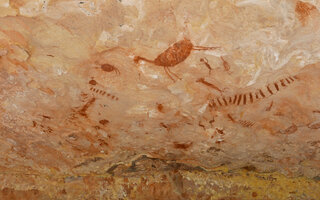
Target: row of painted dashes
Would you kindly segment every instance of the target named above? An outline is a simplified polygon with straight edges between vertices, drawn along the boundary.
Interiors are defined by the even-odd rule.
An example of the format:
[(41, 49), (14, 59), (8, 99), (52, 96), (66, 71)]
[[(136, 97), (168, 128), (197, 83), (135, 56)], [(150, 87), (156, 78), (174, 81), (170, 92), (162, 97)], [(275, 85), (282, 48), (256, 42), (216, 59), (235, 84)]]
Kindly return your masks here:
[(90, 87), (90, 90), (96, 93), (97, 94), (102, 95), (100, 96), (105, 96), (105, 95), (111, 99), (117, 101), (119, 100), (119, 98), (102, 90), (92, 87)]
[(288, 85), (292, 83), (296, 80), (298, 80), (298, 76), (288, 76), (288, 77), (281, 79), (277, 81), (272, 84), (268, 84), (265, 89), (259, 89), (255, 92), (244, 93), (242, 94), (237, 94), (233, 96), (227, 97), (221, 96), (223, 97), (217, 97), (210, 100), (209, 106), (217, 108), (218, 107), (222, 107), (231, 105), (235, 105), (239, 106), (241, 105), (245, 105), (249, 103), (253, 103), (257, 100), (265, 98), (275, 94), (282, 88), (284, 88)]

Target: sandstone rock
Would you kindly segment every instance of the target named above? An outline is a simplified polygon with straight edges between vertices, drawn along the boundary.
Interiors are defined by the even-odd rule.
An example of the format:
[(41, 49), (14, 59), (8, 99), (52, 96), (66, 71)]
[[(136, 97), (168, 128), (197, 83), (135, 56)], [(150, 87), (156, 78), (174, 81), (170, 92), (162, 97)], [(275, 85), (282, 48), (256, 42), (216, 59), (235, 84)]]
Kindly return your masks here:
[[(319, 199), (320, 155), (320, 87), (320, 26), (319, 1), (231, 0), (200, 1), (92, 0), (56, 0), (46, 1), (3, 0), (0, 5), (0, 174), (4, 178), (0, 183), (3, 199), (60, 199), (248, 199), (252, 198), (273, 199)], [(253, 179), (263, 186), (267, 183), (278, 181), (272, 188), (285, 188), (286, 196), (268, 192), (270, 188), (256, 189)], [(293, 182), (312, 186), (313, 190), (301, 192), (288, 190), (296, 187)], [(248, 184), (237, 183), (235, 179), (246, 180), (243, 170), (249, 171)], [(276, 180), (267, 180), (263, 173), (269, 173)], [(221, 168), (229, 171), (219, 175)]]

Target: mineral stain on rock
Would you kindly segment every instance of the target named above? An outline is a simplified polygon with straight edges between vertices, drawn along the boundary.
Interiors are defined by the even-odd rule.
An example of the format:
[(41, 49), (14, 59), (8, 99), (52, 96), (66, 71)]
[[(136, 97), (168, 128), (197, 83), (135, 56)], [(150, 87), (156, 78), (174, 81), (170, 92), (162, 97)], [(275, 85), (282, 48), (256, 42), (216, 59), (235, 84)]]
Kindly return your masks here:
[(316, 10), (316, 7), (313, 5), (309, 3), (301, 1), (298, 1), (296, 4), (295, 10), (297, 14), (299, 19), (304, 26), (307, 22), (307, 20), (310, 15), (312, 11)]
[(183, 150), (190, 148), (188, 147), (192, 147), (190, 146), (194, 143), (193, 142), (189, 142), (185, 143), (174, 142), (173, 145), (174, 143), (174, 148), (179, 149), (185, 149)]

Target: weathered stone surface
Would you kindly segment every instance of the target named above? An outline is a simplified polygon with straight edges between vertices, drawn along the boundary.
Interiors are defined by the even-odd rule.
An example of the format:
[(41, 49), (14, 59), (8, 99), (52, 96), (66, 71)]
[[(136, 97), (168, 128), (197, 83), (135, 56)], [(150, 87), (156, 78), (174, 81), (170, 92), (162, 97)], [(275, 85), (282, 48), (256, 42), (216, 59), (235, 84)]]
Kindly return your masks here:
[(288, 178), (278, 173), (256, 173), (254, 167), (250, 166), (241, 169), (229, 171), (226, 167), (219, 167), (212, 171), (207, 171), (197, 167), (193, 168), (186, 165), (142, 156), (131, 162), (133, 163), (120, 164), (113, 167), (105, 173), (101, 174), (92, 174), (70, 175), (58, 176), (54, 174), (50, 176), (45, 176), (38, 174), (19, 174), (1, 175), (1, 179), (6, 180), (6, 186), (0, 193), (0, 199), (112, 199), (201, 199), (224, 200), (253, 199), (318, 199), (320, 192), (320, 186), (318, 178), (312, 180), (305, 177)]
[[(89, 1), (67, 0), (36, 1), (30, 0), (2, 0), (0, 6), (0, 174), (4, 178), (0, 182), (2, 199), (21, 199), (23, 195), (30, 199), (165, 199), (250, 199), (249, 195), (258, 199), (319, 199), (320, 155), (320, 78), (320, 26), (319, 1), (273, 0), (207, 0), (199, 1), (93, 0)], [(311, 189), (296, 191), (299, 187), (293, 183), (311, 185)], [(265, 177), (266, 173), (277, 180), (260, 179), (255, 176)], [(219, 175), (221, 166), (230, 170), (225, 174)], [(242, 169), (255, 169), (247, 177)], [(271, 191), (282, 187), (285, 195)], [(247, 185), (236, 181), (248, 181)]]

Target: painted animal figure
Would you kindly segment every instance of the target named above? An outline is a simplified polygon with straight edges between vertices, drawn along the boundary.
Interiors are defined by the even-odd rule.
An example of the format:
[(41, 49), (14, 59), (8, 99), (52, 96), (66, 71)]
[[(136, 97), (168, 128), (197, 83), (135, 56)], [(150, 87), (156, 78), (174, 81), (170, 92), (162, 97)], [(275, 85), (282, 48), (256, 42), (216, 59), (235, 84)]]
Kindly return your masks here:
[(135, 56), (134, 61), (135, 63), (139, 63), (140, 60), (155, 64), (155, 65), (164, 67), (164, 69), (168, 76), (174, 81), (174, 80), (170, 74), (171, 74), (180, 79), (180, 78), (169, 70), (169, 67), (173, 67), (182, 62), (190, 55), (192, 50), (213, 50), (218, 48), (220, 47), (212, 47), (194, 46), (190, 40), (186, 38), (184, 38), (184, 39), (175, 43), (169, 47), (163, 52), (157, 56), (154, 60), (150, 60), (146, 58), (138, 56)]

